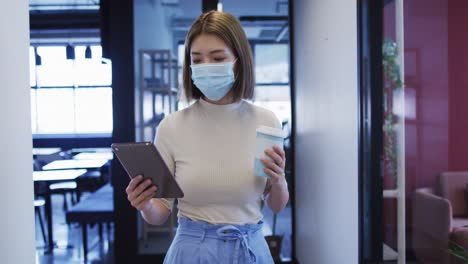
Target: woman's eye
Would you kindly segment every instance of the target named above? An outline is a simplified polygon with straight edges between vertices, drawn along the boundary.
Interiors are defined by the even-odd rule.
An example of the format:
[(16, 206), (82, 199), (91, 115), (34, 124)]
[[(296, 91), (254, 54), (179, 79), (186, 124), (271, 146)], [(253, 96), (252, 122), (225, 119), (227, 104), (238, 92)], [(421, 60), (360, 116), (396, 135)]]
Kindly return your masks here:
[(197, 64), (200, 63), (200, 60), (193, 60), (192, 62), (193, 64)]
[(221, 62), (225, 60), (225, 58), (215, 58), (213, 59), (217, 62)]

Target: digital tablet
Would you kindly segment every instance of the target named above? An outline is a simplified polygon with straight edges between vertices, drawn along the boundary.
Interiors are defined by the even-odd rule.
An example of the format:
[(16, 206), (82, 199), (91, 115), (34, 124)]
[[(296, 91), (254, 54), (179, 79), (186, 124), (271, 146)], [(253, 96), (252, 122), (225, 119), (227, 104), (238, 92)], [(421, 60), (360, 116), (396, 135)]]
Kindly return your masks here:
[(153, 143), (149, 142), (142, 142), (140, 143), (113, 143), (111, 146), (112, 150), (124, 168), (131, 179), (132, 179), (138, 175), (143, 175), (144, 178), (151, 178), (153, 184), (157, 185), (157, 190), (155, 193), (154, 198), (180, 198), (185, 195), (170, 171), (159, 152)]

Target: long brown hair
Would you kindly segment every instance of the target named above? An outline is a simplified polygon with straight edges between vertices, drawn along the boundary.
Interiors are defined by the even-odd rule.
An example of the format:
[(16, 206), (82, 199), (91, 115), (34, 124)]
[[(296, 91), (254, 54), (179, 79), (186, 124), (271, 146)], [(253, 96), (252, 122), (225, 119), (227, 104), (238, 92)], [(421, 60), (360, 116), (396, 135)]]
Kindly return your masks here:
[(252, 52), (247, 37), (238, 20), (230, 14), (217, 11), (210, 11), (203, 14), (196, 19), (192, 25), (186, 37), (183, 70), (183, 85), (184, 97), (188, 103), (195, 99), (199, 99), (203, 95), (193, 82), (191, 78), (190, 59), (191, 48), (193, 40), (198, 36), (204, 33), (209, 34), (213, 34), (222, 39), (234, 54), (237, 59), (234, 69), (235, 81), (232, 88), (233, 92), (233, 100), (236, 102), (242, 99), (252, 99), (254, 95), (255, 80), (254, 77), (254, 66)]

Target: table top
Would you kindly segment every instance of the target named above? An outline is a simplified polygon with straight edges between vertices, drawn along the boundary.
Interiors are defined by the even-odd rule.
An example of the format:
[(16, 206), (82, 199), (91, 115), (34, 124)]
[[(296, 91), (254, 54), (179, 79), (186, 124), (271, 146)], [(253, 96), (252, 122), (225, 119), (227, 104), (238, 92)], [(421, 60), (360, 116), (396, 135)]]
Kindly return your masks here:
[(40, 171), (33, 171), (33, 180), (36, 181), (61, 181), (74, 180), (87, 172), (87, 170), (85, 169), (68, 169), (66, 170), (62, 170)]
[(77, 154), (74, 157), (73, 155), (73, 159), (80, 160), (90, 160), (88, 159), (95, 160), (104, 159), (109, 160), (113, 159), (113, 153), (109, 152), (84, 152)]
[(110, 147), (108, 148), (72, 148), (70, 151), (73, 153), (89, 152), (92, 153), (112, 153), (112, 151)]
[(32, 150), (32, 154), (35, 155), (49, 155), (57, 153), (61, 151), (61, 148), (33, 148)]
[(70, 169), (98, 169), (105, 165), (108, 161), (107, 159), (86, 159), (80, 160), (72, 159), (69, 159), (65, 160), (56, 160), (49, 163), (42, 167), (43, 170), (49, 170)]
[(70, 211), (80, 212), (78, 211), (113, 211), (113, 188), (110, 184), (106, 184), (95, 192), (90, 195), (79, 203), (72, 207)]
[(74, 222), (81, 222), (85, 223), (96, 222), (109, 222), (113, 221), (114, 216), (113, 195), (113, 189), (110, 184), (106, 184), (101, 188), (84, 199), (67, 211), (66, 216), (67, 221)]

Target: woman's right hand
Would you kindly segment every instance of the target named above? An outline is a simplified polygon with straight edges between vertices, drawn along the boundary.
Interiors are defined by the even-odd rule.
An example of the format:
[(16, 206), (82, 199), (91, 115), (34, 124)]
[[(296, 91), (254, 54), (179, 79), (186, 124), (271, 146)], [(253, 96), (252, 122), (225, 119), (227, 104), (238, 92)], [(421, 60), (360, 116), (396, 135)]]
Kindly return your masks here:
[(156, 185), (152, 185), (151, 179), (144, 179), (142, 175), (138, 175), (131, 180), (126, 189), (127, 196), (129, 201), (133, 207), (140, 211), (150, 207), (151, 205), (150, 201), (157, 189)]

